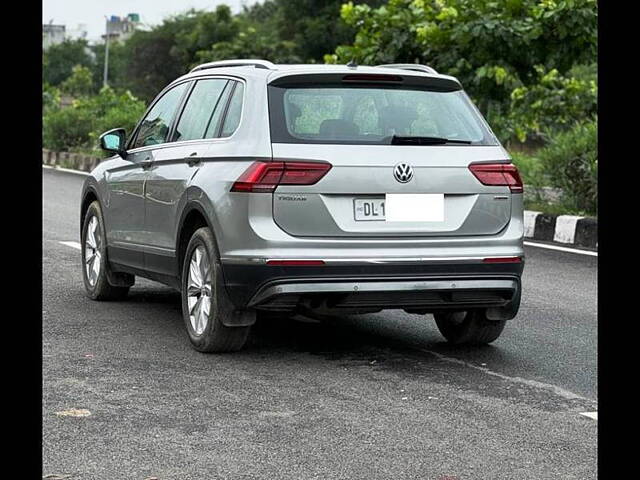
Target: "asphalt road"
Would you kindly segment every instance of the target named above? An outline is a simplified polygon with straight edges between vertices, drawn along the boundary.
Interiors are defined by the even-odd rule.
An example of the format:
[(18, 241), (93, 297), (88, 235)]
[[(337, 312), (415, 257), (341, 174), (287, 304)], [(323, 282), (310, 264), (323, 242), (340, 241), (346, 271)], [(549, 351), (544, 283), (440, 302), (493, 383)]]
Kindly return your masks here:
[[(580, 414), (597, 411), (597, 258), (527, 246), (522, 309), (494, 345), (478, 348), (453, 348), (444, 343), (431, 316), (410, 315), (398, 310), (347, 318), (331, 324), (279, 320), (257, 323), (243, 352), (225, 355), (202, 355), (191, 348), (181, 319), (179, 294), (159, 284), (138, 278), (127, 300), (119, 302), (94, 302), (83, 296), (80, 251), (59, 242), (79, 240), (79, 197), (83, 176), (43, 169), (43, 474), (44, 478), (93, 479), (421, 479), (425, 480), (510, 479), (596, 479), (597, 421)], [(88, 410), (89, 416), (65, 416), (74, 409)]]

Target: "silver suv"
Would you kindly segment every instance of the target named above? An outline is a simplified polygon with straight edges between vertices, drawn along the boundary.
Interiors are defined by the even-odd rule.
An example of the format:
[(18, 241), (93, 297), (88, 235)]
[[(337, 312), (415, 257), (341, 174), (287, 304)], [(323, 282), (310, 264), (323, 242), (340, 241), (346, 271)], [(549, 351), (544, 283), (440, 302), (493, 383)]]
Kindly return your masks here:
[(232, 60), (200, 65), (162, 90), (127, 140), (123, 128), (109, 131), (100, 137), (102, 148), (115, 154), (95, 168), (84, 184), (81, 202), (83, 277), (88, 297), (98, 300), (123, 298), (137, 275), (180, 289), (185, 326), (194, 348), (203, 352), (240, 350), (257, 316), (300, 314), (315, 318), (399, 309), (418, 314), (433, 314), (440, 332), (452, 343), (488, 343), (498, 338), (506, 322), (517, 314), (520, 302), (523, 261), (523, 184), (510, 158), (455, 78), (439, 74), (429, 66), (401, 64), (372, 67), (350, 65), (277, 65), (261, 60)]

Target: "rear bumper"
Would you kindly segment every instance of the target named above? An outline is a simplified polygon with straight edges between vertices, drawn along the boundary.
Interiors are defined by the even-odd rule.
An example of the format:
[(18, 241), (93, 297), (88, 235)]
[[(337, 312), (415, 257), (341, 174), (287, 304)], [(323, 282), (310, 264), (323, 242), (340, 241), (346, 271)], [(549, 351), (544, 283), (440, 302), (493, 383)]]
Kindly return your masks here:
[(355, 311), (373, 311), (381, 309), (392, 308), (429, 312), (450, 309), (493, 307), (502, 308), (520, 300), (521, 279), (524, 263), (501, 263), (489, 264), (478, 261), (457, 261), (449, 262), (414, 262), (406, 264), (372, 263), (368, 264), (329, 264), (321, 266), (273, 266), (264, 264), (223, 264), (223, 270), (229, 295), (237, 308), (253, 308), (276, 311), (293, 311), (303, 309), (335, 309)]

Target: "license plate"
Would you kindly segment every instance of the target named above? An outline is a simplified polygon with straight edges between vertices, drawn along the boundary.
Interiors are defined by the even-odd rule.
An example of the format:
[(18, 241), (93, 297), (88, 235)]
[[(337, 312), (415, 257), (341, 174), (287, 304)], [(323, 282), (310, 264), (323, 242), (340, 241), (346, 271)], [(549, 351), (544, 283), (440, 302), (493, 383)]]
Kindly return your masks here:
[(356, 221), (414, 222), (444, 222), (444, 194), (386, 194), (384, 199), (354, 199), (354, 216)]
[(354, 213), (356, 221), (385, 221), (385, 199), (355, 199), (354, 204)]

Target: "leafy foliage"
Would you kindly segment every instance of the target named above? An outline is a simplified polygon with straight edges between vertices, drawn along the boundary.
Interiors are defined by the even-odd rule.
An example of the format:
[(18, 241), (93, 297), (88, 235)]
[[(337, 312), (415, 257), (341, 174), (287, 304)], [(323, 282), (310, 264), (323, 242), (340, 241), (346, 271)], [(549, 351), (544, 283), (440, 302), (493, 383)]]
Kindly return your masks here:
[(223, 5), (218, 7), (215, 12), (206, 12), (200, 13), (194, 10), (167, 19), (159, 26), (149, 31), (136, 31), (126, 43), (127, 56), (124, 85), (137, 96), (149, 101), (163, 88), (170, 82), (187, 72), (192, 62), (196, 51), (194, 45), (189, 44), (188, 40), (205, 43), (205, 29), (198, 26), (200, 19), (208, 25), (212, 32), (218, 32), (218, 27), (215, 23), (215, 18), (220, 20), (221, 34), (210, 33), (209, 40), (220, 39), (224, 33), (228, 31), (228, 23), (231, 16), (229, 8)]
[(509, 116), (510, 126), (520, 141), (524, 141), (529, 134), (535, 137), (543, 137), (543, 132), (551, 130), (563, 130), (579, 122), (594, 116), (597, 111), (597, 87), (595, 69), (595, 63), (588, 70), (581, 66), (571, 69), (567, 76), (560, 75), (557, 69), (553, 69), (547, 72), (542, 66), (537, 66), (536, 70), (539, 76), (539, 81), (533, 85), (518, 87), (511, 94), (511, 100)]
[[(126, 75), (127, 66), (129, 62), (130, 55), (129, 48), (125, 42), (110, 42), (109, 47), (108, 81), (108, 85), (116, 89), (127, 89), (128, 79)], [(105, 56), (105, 45), (101, 43), (90, 46), (91, 51), (94, 59), (91, 68), (93, 79), (94, 93), (97, 93), (103, 85), (104, 66)]]
[[(541, 76), (548, 82), (558, 82), (572, 94), (576, 89), (591, 90), (591, 85), (577, 85), (568, 77), (565, 84), (561, 81), (574, 65), (588, 65), (594, 62), (597, 45), (597, 8), (595, 0), (508, 0), (501, 2), (470, 0), (390, 0), (387, 4), (375, 9), (365, 5), (355, 5), (351, 2), (342, 6), (341, 15), (346, 24), (359, 28), (352, 44), (338, 47), (333, 55), (326, 56), (325, 61), (344, 63), (352, 59), (362, 64), (374, 64), (400, 62), (430, 64), (438, 70), (458, 77), (503, 140), (514, 136), (517, 117), (507, 121), (513, 90), (531, 87), (541, 81)], [(537, 127), (536, 121), (529, 119), (518, 132), (521, 140), (529, 129)], [(535, 97), (542, 93), (535, 89), (533, 93), (521, 89), (516, 96)], [(554, 107), (547, 104), (546, 111), (553, 111)]]
[(144, 112), (145, 104), (128, 92), (118, 93), (109, 87), (103, 87), (97, 96), (83, 97), (74, 101), (71, 106), (61, 109), (53, 109), (46, 111), (43, 117), (43, 146), (48, 149), (60, 151), (80, 151), (97, 153), (97, 140), (100, 134), (109, 129), (116, 127), (122, 127), (130, 133)]
[(238, 30), (237, 36), (233, 40), (219, 42), (212, 45), (210, 49), (198, 51), (196, 64), (212, 61), (236, 58), (259, 58), (268, 59), (276, 63), (300, 63), (301, 59), (296, 54), (296, 46), (294, 42), (279, 39), (276, 32), (260, 25), (253, 25), (242, 20), (236, 19)]
[(543, 166), (538, 158), (523, 152), (516, 151), (511, 152), (512, 162), (516, 165), (527, 190), (532, 188), (536, 190), (546, 185), (546, 180), (544, 175)]
[[(125, 42), (110, 43), (108, 88), (102, 90), (105, 45), (88, 46), (84, 40), (66, 41), (43, 52), (43, 142), (49, 149), (95, 151), (97, 136), (103, 131), (120, 126), (131, 129), (144, 111), (144, 103), (152, 100), (162, 88), (198, 63), (234, 58), (263, 58), (278, 63), (346, 63), (353, 60), (360, 64), (403, 63), (427, 63), (443, 73), (457, 76), (503, 142), (531, 152), (512, 154), (528, 186), (556, 186), (565, 190), (564, 207), (569, 211), (596, 212), (597, 132), (597, 0), (361, 0), (346, 3), (342, 0), (264, 0), (233, 14), (229, 7), (221, 4), (211, 11), (189, 10), (165, 19), (163, 23), (147, 31), (137, 31)], [(70, 107), (60, 108), (60, 93), (77, 98)], [(529, 149), (543, 145), (538, 153)]]
[(77, 65), (88, 67), (92, 67), (93, 61), (87, 41), (82, 39), (76, 40), (69, 40), (67, 39), (59, 44), (53, 45), (43, 52), (43, 82), (52, 86), (58, 86), (72, 74), (73, 68)]
[(93, 89), (93, 81), (91, 69), (81, 65), (77, 65), (72, 68), (72, 73), (60, 86), (61, 91), (72, 96), (77, 97), (89, 95)]
[[(343, 0), (278, 0), (265, 2), (265, 7), (271, 10), (270, 22), (277, 33), (278, 38), (286, 40), (293, 44), (293, 52), (302, 62), (315, 63), (322, 60), (325, 54), (332, 51), (341, 44), (346, 43), (352, 40), (356, 30), (353, 26), (347, 24), (341, 20), (340, 15)], [(364, 0), (360, 3), (371, 6), (381, 6), (385, 0)], [(260, 22), (260, 18), (252, 17), (250, 8), (247, 15), (255, 23), (254, 19)], [(258, 11), (263, 12), (264, 8), (254, 7)]]
[(43, 83), (42, 92), (43, 113), (48, 111), (54, 109), (58, 108), (60, 101), (60, 90), (46, 83)]
[(577, 211), (593, 214), (597, 212), (597, 182), (598, 162), (597, 139), (597, 119), (593, 121), (576, 123), (570, 130), (556, 134), (548, 144), (537, 153), (548, 185), (563, 189), (563, 201), (568, 207)]

